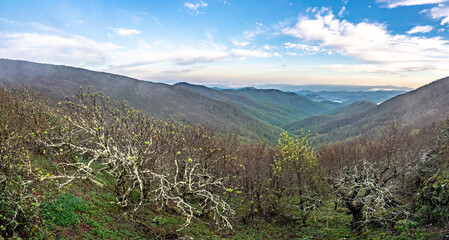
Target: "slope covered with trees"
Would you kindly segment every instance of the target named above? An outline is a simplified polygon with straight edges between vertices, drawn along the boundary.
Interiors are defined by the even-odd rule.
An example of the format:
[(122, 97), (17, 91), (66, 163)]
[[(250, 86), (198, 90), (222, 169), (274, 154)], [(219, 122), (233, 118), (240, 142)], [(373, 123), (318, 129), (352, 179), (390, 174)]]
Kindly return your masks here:
[(122, 100), (158, 119), (174, 119), (184, 122), (194, 124), (204, 123), (216, 125), (222, 131), (238, 131), (247, 139), (274, 142), (280, 133), (281, 129), (264, 122), (228, 103), (183, 89), (164, 84), (148, 82), (108, 73), (96, 72), (78, 68), (34, 63), (30, 62), (6, 60), (2, 59), (0, 63), (0, 81), (6, 81), (27, 86), (48, 97), (54, 101), (58, 101), (66, 96), (71, 96), (74, 90), (80, 86), (89, 87), (94, 91), (101, 91), (106, 95), (116, 100)]
[[(170, 113), (170, 106), (184, 114), (193, 109), (214, 106), (217, 110), (199, 109), (199, 117), (213, 115), (223, 121), (238, 120), (248, 121), (239, 126), (255, 125), (260, 120), (249, 114), (241, 115), (242, 110), (213, 96), (207, 96), (180, 87), (142, 82), (119, 76), (71, 68), (11, 61), (2, 61), (10, 67), (1, 72), (2, 78), (24, 84), (30, 88), (13, 85), (0, 86), (0, 239), (34, 238), (39, 239), (195, 239), (208, 238), (231, 239), (342, 239), (390, 238), (405, 239), (442, 239), (447, 232), (449, 193), (446, 186), (449, 180), (449, 122), (444, 116), (447, 111), (448, 79), (443, 79), (377, 106), (367, 101), (328, 113), (329, 122), (319, 123), (329, 130), (324, 137), (352, 137), (338, 142), (321, 142), (320, 148), (316, 148), (316, 138), (313, 132), (282, 133), (278, 128), (277, 142), (272, 146), (263, 142), (245, 142), (235, 133), (219, 125), (186, 124), (187, 120), (179, 117), (179, 112)], [(236, 95), (252, 104), (266, 102), (288, 105), (284, 97), (267, 97), (269, 91), (255, 92), (251, 88)], [(91, 88), (79, 87), (70, 92), (67, 88), (84, 82)], [(152, 102), (164, 107), (149, 114)], [(220, 110), (224, 109), (231, 110), (237, 112), (225, 117)], [(112, 94), (97, 92), (101, 87)], [(101, 79), (94, 85), (88, 85), (94, 79)], [(155, 96), (167, 97), (162, 103)], [(202, 89), (211, 95), (216, 92)]]
[(417, 132), (399, 122), (390, 122), (374, 137), (368, 135), (345, 142), (327, 144), (317, 151), (313, 146), (313, 137), (306, 133), (295, 137), (283, 132), (275, 147), (255, 143), (247, 144), (239, 142), (234, 134), (222, 135), (207, 127), (186, 125), (175, 121), (161, 121), (153, 119), (136, 109), (98, 93), (89, 92), (82, 88), (53, 107), (31, 90), (16, 88), (0, 88), (0, 212), (0, 236), (7, 238), (59, 239), (68, 237), (76, 239), (94, 238), (123, 239), (205, 238), (213, 235), (219, 238), (263, 238), (282, 239), (303, 238), (352, 239), (383, 237), (437, 239), (442, 237), (448, 215), (434, 210), (448, 208), (447, 200), (448, 138), (449, 121), (441, 122)]
[(273, 89), (269, 90), (264, 90), (252, 88), (230, 89), (217, 90), (198, 85), (194, 85), (186, 83), (177, 83), (175, 86), (187, 89), (205, 96), (220, 100), (229, 103), (245, 112), (249, 113), (254, 116), (273, 125), (280, 127), (297, 120), (314, 115), (322, 114), (330, 111), (336, 108), (338, 104), (331, 105), (314, 102), (293, 93), (288, 93)]
[(363, 101), (359, 102), (356, 102), (347, 106), (342, 107), (329, 112), (324, 115), (320, 115), (309, 117), (305, 119), (299, 120), (291, 123), (283, 127), (285, 130), (293, 132), (298, 133), (305, 129), (315, 133), (323, 133), (326, 128), (332, 128), (333, 126), (330, 122), (337, 122), (341, 119), (345, 119), (350, 116), (357, 115), (363, 115), (365, 111), (375, 107), (377, 105), (369, 101)]
[(448, 115), (449, 109), (449, 78), (444, 78), (410, 92), (395, 97), (381, 104), (366, 110), (366, 111), (349, 114), (340, 114), (335, 117), (323, 116), (318, 116), (291, 124), (285, 127), (286, 130), (292, 131), (298, 133), (301, 128), (313, 130), (312, 132), (320, 134), (322, 141), (341, 140), (349, 137), (353, 137), (365, 132), (372, 131), (379, 127), (383, 126), (386, 122), (394, 120), (403, 122), (413, 128), (418, 129), (430, 124), (435, 121), (444, 119)]

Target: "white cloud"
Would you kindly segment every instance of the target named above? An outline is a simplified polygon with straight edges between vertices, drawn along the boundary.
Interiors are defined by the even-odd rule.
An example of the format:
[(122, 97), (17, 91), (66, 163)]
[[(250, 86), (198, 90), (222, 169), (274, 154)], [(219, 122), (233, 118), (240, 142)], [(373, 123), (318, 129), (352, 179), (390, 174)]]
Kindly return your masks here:
[[(286, 49), (289, 50), (290, 50), (287, 54), (293, 56), (301, 56), (306, 54), (309, 55), (313, 55), (321, 52), (322, 53), (332, 54), (330, 53), (332, 52), (327, 49), (319, 47), (321, 46), (314, 45), (302, 44), (298, 44), (287, 42), (288, 43), (284, 43)], [(299, 50), (301, 52), (291, 52), (291, 50)]]
[(97, 42), (80, 36), (70, 37), (70, 38), (53, 35), (33, 33), (10, 33), (0, 32), (0, 58), (23, 59), (33, 61), (60, 64), (66, 64), (76, 66), (95, 66), (104, 64), (107, 60), (110, 54), (119, 49), (117, 45), (107, 42)]
[(441, 25), (443, 25), (449, 23), (449, 7), (446, 6), (442, 4), (437, 5), (439, 6), (429, 9), (427, 9), (420, 12), (423, 13), (427, 13), (434, 19), (442, 19), (441, 21)]
[(134, 29), (117, 28), (107, 28), (111, 30), (116, 34), (122, 36), (130, 36), (136, 34), (140, 34), (141, 32), (141, 31)]
[(447, 70), (446, 64), (449, 59), (449, 42), (440, 37), (427, 38), (425, 37), (415, 37), (404, 35), (393, 35), (387, 30), (387, 26), (383, 24), (364, 22), (356, 24), (343, 20), (336, 19), (332, 12), (323, 8), (311, 19), (306, 17), (300, 18), (295, 26), (291, 28), (285, 28), (283, 32), (288, 35), (294, 36), (306, 42), (310, 42), (316, 44), (322, 48), (326, 48), (342, 55), (356, 58), (368, 64), (375, 64), (397, 72), (420, 71), (432, 70), (434, 69)]
[(411, 29), (405, 33), (409, 34), (422, 33), (427, 33), (433, 30), (433, 27), (428, 25), (426, 26), (416, 26)]
[(28, 23), (33, 27), (43, 31), (52, 32), (62, 33), (62, 31), (51, 26), (46, 25), (34, 22), (30, 22), (32, 23)]
[(269, 50), (277, 49), (277, 46), (272, 46), (267, 44), (262, 47), (264, 50), (270, 51)]
[[(229, 58), (229, 55), (225, 46), (217, 44), (212, 41), (200, 41), (198, 44), (192, 45), (179, 44), (175, 45), (168, 42), (161, 43), (155, 48), (151, 47), (151, 44), (141, 40), (138, 46), (130, 50), (117, 52), (111, 56), (111, 61), (114, 69), (123, 68), (127, 68), (146, 65), (164, 63), (184, 65), (190, 65), (205, 62), (213, 62), (222, 61)], [(127, 62), (123, 62), (125, 58)]]
[(343, 64), (333, 64), (329, 65), (322, 66), (319, 68), (330, 70), (337, 72), (342, 72), (346, 73), (351, 72), (365, 72), (370, 73), (389, 74), (398, 74), (398, 72), (394, 71), (393, 71), (387, 67), (383, 67), (378, 65), (372, 64), (359, 64), (355, 65)]
[(231, 39), (231, 41), (235, 46), (240, 47), (244, 47), (250, 44), (250, 43), (249, 41), (245, 41), (241, 42), (235, 39)]
[(202, 1), (200, 1), (196, 3), (188, 2), (184, 3), (184, 6), (191, 10), (196, 11), (200, 8), (202, 8), (208, 6), (208, 4)]
[(383, 4), (382, 6), (389, 8), (394, 8), (402, 6), (413, 6), (417, 5), (434, 4), (447, 2), (449, 0), (378, 0), (375, 2)]
[(0, 21), (3, 22), (10, 24), (14, 24), (14, 21), (9, 20), (4, 18), (0, 18)]
[(271, 53), (263, 51), (259, 49), (255, 50), (237, 49), (232, 49), (230, 53), (231, 55), (232, 56), (238, 58), (246, 58), (250, 57), (265, 58), (275, 56), (279, 57), (281, 55), (278, 53)]
[(153, 73), (161, 73), (161, 69), (165, 69), (169, 66), (180, 65), (192, 65), (213, 62), (225, 62), (248, 58), (282, 57), (279, 53), (262, 49), (253, 49), (249, 50), (231, 47), (216, 43), (212, 39), (202, 40), (190, 45), (173, 43), (167, 41), (151, 42), (140, 40), (137, 45), (130, 48), (125, 48), (110, 42), (102, 42), (79, 36), (60, 36), (56, 34), (22, 33), (0, 32), (0, 58), (17, 59), (46, 63), (76, 66), (128, 75), (136, 77), (149, 76)]
[(52, 32), (63, 33), (63, 31), (52, 26), (47, 25), (35, 22), (29, 22), (13, 21), (8, 19), (2, 18), (0, 18), (0, 22), (3, 22), (11, 25), (15, 25), (15, 27), (31, 27), (35, 29), (48, 32)]
[(343, 17), (343, 16), (346, 11), (346, 7), (344, 5), (340, 10), (338, 14), (339, 17)]

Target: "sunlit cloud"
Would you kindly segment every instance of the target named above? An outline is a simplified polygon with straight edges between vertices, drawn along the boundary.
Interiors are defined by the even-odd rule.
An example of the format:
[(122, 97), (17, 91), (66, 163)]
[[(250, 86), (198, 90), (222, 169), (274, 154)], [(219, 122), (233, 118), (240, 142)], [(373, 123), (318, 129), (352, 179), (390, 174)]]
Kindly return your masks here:
[(330, 10), (323, 8), (316, 13), (313, 18), (304, 17), (300, 18), (295, 26), (290, 28), (285, 28), (283, 32), (288, 35), (294, 36), (305, 42), (316, 44), (322, 48), (326, 48), (345, 56), (353, 57), (367, 64), (372, 64), (379, 65), (381, 70), (388, 66), (389, 72), (395, 72), (428, 71), (437, 69), (442, 70), (447, 70), (446, 64), (449, 59), (449, 42), (440, 37), (435, 37), (429, 38), (404, 35), (393, 35), (387, 30), (387, 25), (377, 23), (363, 22), (355, 24), (348, 21), (335, 18)]
[(137, 34), (140, 34), (141, 32), (141, 31), (134, 29), (117, 28), (113, 28), (109, 27), (111, 28), (107, 28), (111, 30), (116, 34), (122, 36), (129, 36)]
[(28, 24), (35, 28), (43, 31), (52, 32), (62, 33), (63, 31), (60, 30), (51, 26), (46, 25), (34, 22)]
[(265, 58), (275, 56), (279, 57), (281, 55), (278, 53), (272, 53), (264, 51), (260, 49), (255, 50), (239, 49), (234, 49), (230, 51), (231, 55), (232, 56), (238, 58), (246, 58), (250, 57)]
[(14, 21), (12, 21), (8, 19), (4, 18), (0, 18), (0, 22), (2, 22), (10, 24), (14, 24)]
[(190, 13), (195, 14), (193, 15), (203, 14), (203, 12), (199, 11), (200, 8), (204, 8), (208, 6), (208, 4), (202, 1), (199, 1), (195, 3), (189, 2), (184, 3), (184, 5)]
[(441, 25), (444, 25), (449, 23), (449, 7), (442, 4), (440, 4), (436, 7), (435, 7), (421, 11), (421, 13), (428, 13), (431, 17), (433, 19), (441, 19)]
[(202, 8), (208, 6), (208, 4), (202, 1), (196, 3), (195, 4), (190, 2), (188, 2), (184, 3), (184, 6), (191, 10), (199, 10), (197, 9)]
[(427, 33), (433, 30), (433, 27), (428, 25), (426, 26), (416, 26), (411, 29), (405, 33), (409, 34), (422, 33)]
[(248, 41), (239, 41), (235, 39), (231, 39), (232, 44), (233, 44), (238, 47), (244, 47), (250, 44), (250, 42)]
[(343, 17), (343, 15), (344, 15), (346, 11), (346, 7), (344, 6), (342, 7), (341, 8), (338, 14), (339, 17)]
[(419, 5), (432, 4), (436, 4), (441, 3), (448, 2), (448, 0), (377, 0), (376, 2), (381, 4), (382, 7), (393, 8), (399, 7), (402, 6), (412, 6)]
[(54, 35), (34, 33), (14, 33), (0, 32), (0, 56), (3, 58), (18, 59), (57, 64), (66, 64), (76, 66), (97, 66), (106, 63), (110, 55), (117, 51), (120, 47), (112, 43), (106, 42), (97, 42), (87, 38), (79, 36), (71, 37), (62, 37)]
[[(299, 44), (287, 42), (284, 45), (287, 50), (291, 50), (286, 54), (293, 56), (298, 56), (308, 54), (306, 55), (311, 55), (316, 54), (321, 52), (322, 53), (332, 54), (332, 52), (325, 48), (315, 45), (303, 44), (301, 43)], [(297, 52), (290, 52), (293, 50), (300, 51), (299, 53)]]

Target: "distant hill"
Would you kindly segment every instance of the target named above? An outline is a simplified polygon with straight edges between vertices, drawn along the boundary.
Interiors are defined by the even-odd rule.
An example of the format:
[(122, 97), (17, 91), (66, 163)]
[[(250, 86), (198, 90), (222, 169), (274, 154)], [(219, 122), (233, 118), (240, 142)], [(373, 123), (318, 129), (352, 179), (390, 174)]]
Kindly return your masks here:
[(375, 86), (346, 85), (321, 84), (296, 85), (288, 84), (267, 84), (263, 85), (258, 85), (254, 87), (261, 89), (276, 89), (287, 92), (298, 92), (303, 91), (318, 92), (323, 91), (336, 92), (340, 91), (345, 92), (355, 92), (359, 91), (362, 92), (385, 91), (403, 91), (407, 92), (413, 90), (412, 88), (406, 87), (386, 85), (380, 86), (379, 85)]
[(305, 118), (314, 115), (322, 114), (341, 106), (340, 104), (333, 104), (328, 102), (320, 103), (311, 101), (294, 93), (288, 93), (272, 89), (262, 90), (254, 88), (228, 89), (218, 90), (199, 85), (195, 85), (187, 83), (177, 83), (174, 86), (190, 90), (205, 96), (226, 102), (238, 108), (243, 111), (271, 124), (280, 127), (297, 120)]
[(365, 101), (361, 101), (355, 102), (347, 106), (342, 107), (326, 113), (326, 115), (337, 116), (345, 114), (348, 114), (359, 113), (375, 107), (377, 106), (376, 104), (369, 100), (363, 100)]
[(113, 99), (126, 101), (131, 105), (145, 112), (158, 119), (175, 119), (192, 124), (203, 123), (212, 124), (223, 131), (238, 130), (247, 139), (274, 142), (282, 130), (251, 115), (228, 103), (182, 88), (164, 84), (148, 82), (113, 74), (91, 71), (79, 68), (36, 63), (21, 61), (0, 59), (0, 80), (21, 84), (29, 87), (56, 101), (60, 101), (65, 96), (71, 96), (78, 86), (88, 86), (94, 91), (101, 91)]
[(285, 130), (293, 132), (297, 134), (300, 132), (300, 129), (304, 129), (309, 130), (315, 133), (321, 133), (332, 130), (332, 126), (331, 122), (339, 122), (339, 119), (346, 119), (348, 116), (359, 115), (363, 114), (363, 112), (373, 108), (377, 106), (377, 105), (370, 101), (367, 100), (365, 101), (356, 102), (350, 105), (339, 108), (329, 112), (324, 115), (315, 116), (309, 117), (305, 119), (294, 122), (283, 127)]
[(322, 139), (335, 140), (355, 136), (363, 132), (369, 131), (383, 125), (387, 122), (392, 120), (396, 120), (415, 128), (420, 128), (447, 117), (449, 113), (449, 78), (444, 78), (407, 93), (395, 97), (365, 111), (348, 114), (341, 114), (337, 117), (321, 116), (314, 116), (315, 125), (312, 128), (310, 123), (313, 119), (306, 119), (286, 126), (286, 129), (295, 132), (299, 131), (300, 127), (309, 128), (316, 133), (320, 133)]
[(328, 101), (341, 103), (347, 105), (360, 101), (369, 100), (377, 104), (379, 104), (391, 98), (396, 96), (408, 92), (401, 90), (392, 90), (384, 91), (386, 90), (370, 91), (322, 91), (314, 92), (307, 90), (297, 91), (296, 93), (310, 100), (318, 102), (324, 101)]

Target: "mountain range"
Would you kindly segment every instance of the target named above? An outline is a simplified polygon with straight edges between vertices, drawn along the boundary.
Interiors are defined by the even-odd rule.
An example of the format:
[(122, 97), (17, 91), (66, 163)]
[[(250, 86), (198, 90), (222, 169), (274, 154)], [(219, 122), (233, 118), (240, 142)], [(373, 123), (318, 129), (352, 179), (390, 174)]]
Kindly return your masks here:
[(351, 110), (340, 109), (337, 114), (330, 114), (319, 116), (315, 116), (297, 121), (285, 126), (285, 130), (291, 131), (298, 134), (300, 128), (309, 129), (314, 133), (318, 133), (324, 141), (336, 140), (359, 135), (364, 132), (372, 131), (390, 121), (396, 121), (409, 126), (415, 129), (419, 129), (441, 119), (448, 117), (449, 109), (449, 77), (447, 77), (433, 82), (410, 92), (397, 96), (386, 101), (381, 104), (374, 106), (368, 103), (358, 107), (360, 111), (353, 112), (355, 105), (349, 106)]
[(323, 114), (341, 106), (342, 105), (329, 102), (325, 102), (319, 103), (309, 100), (294, 93), (288, 93), (278, 90), (270, 89), (262, 90), (254, 88), (228, 89), (219, 90), (208, 88), (204, 86), (185, 83), (178, 83), (173, 86), (189, 90), (196, 93), (231, 104), (239, 109), (252, 115), (277, 127), (281, 127), (296, 120), (305, 118), (310, 116)]
[[(56, 102), (72, 94), (80, 86), (88, 87), (93, 91), (100, 91), (114, 99), (124, 101), (158, 119), (173, 119), (191, 124), (205, 123), (217, 127), (221, 132), (238, 131), (244, 140), (259, 141), (274, 143), (282, 131), (287, 130), (296, 134), (305, 129), (320, 134), (322, 140), (334, 140), (352, 137), (369, 130), (374, 129), (392, 120), (398, 120), (415, 128), (419, 128), (446, 117), (449, 110), (449, 78), (439, 80), (410, 92), (400, 94), (406, 89), (397, 89), (390, 91), (370, 91), (385, 96), (386, 92), (397, 96), (378, 104), (369, 100), (354, 98), (344, 103), (336, 103), (328, 100), (317, 102), (295, 93), (272, 89), (243, 88), (239, 89), (219, 89), (185, 83), (179, 83), (172, 85), (144, 81), (109, 73), (90, 71), (85, 69), (13, 60), (0, 59), (0, 81), (6, 81), (27, 86)], [(333, 91), (327, 91), (330, 95)]]
[(60, 101), (66, 96), (71, 96), (79, 86), (89, 87), (93, 91), (99, 91), (115, 100), (124, 100), (132, 106), (137, 108), (157, 119), (173, 119), (192, 124), (206, 123), (214, 125), (222, 131), (238, 131), (246, 139), (274, 142), (282, 130), (243, 111), (228, 103), (204, 96), (188, 90), (170, 85), (139, 80), (123, 76), (71, 67), (2, 59), (0, 63), (0, 80), (24, 85), (48, 97), (55, 102)]

